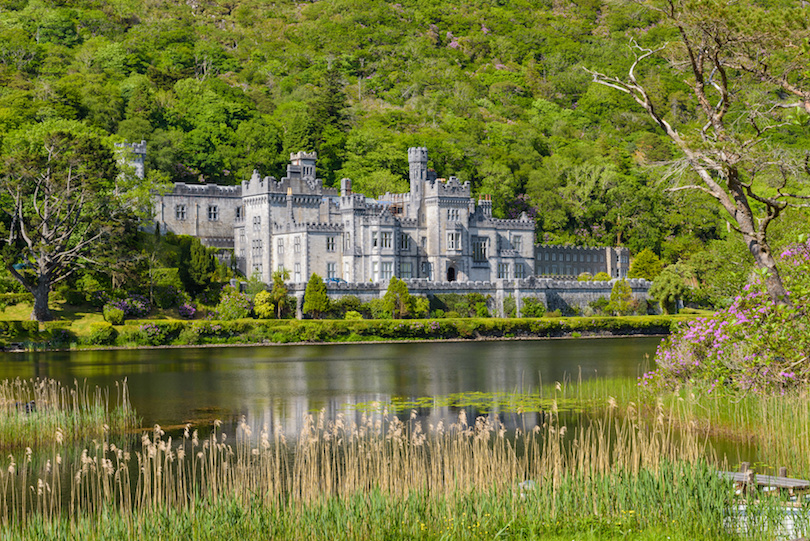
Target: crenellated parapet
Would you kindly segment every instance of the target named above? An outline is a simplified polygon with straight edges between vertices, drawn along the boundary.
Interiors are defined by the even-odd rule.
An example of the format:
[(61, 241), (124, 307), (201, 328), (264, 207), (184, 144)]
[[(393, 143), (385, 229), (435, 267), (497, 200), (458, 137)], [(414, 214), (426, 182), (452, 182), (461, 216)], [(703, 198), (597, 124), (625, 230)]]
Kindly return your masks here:
[(338, 223), (328, 223), (317, 222), (313, 223), (297, 223), (293, 224), (288, 227), (287, 224), (281, 224), (277, 223), (273, 225), (274, 232), (279, 233), (333, 233), (337, 234), (343, 232), (343, 225)]
[(433, 182), (429, 182), (425, 184), (425, 197), (448, 197), (467, 198), (471, 197), (471, 186), (469, 180), (462, 183), (456, 177), (452, 176), (446, 180), (441, 178), (437, 179)]
[(165, 195), (182, 196), (217, 197), (221, 197), (234, 198), (242, 196), (242, 186), (236, 186), (211, 184), (197, 185), (182, 183), (175, 183), (171, 192), (166, 193)]

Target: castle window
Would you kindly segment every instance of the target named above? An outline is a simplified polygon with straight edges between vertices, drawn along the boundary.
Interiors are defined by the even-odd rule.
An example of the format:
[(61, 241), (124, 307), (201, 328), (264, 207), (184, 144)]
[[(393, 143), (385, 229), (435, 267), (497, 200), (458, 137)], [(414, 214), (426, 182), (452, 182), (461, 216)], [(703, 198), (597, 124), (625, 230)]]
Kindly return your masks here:
[(408, 262), (402, 262), (400, 265), (400, 274), (402, 279), (408, 279), (412, 278), (413, 271), (412, 270), (412, 263)]
[(254, 216), (253, 219), (253, 231), (255, 232), (259, 232), (261, 228), (261, 216)]
[(378, 232), (374, 231), (371, 233), (372, 247), (374, 248), (378, 247)]
[(344, 232), (344, 251), (346, 251), (350, 250), (351, 246), (351, 234), (350, 232), (346, 232), (345, 234)]
[(277, 242), (277, 251), (278, 255), (283, 255), (284, 253), (284, 240), (283, 238), (279, 238)]
[(244, 246), (246, 242), (246, 238), (245, 234), (244, 229), (241, 229), (240, 231), (239, 238), (239, 242), (241, 246)]
[(487, 262), (487, 249), (488, 239), (485, 237), (477, 237), (473, 239), (473, 262)]
[(301, 267), (300, 263), (295, 263), (294, 266), (294, 274), (295, 282), (299, 284), (302, 280), (301, 269)]
[(334, 252), (336, 247), (336, 238), (333, 236), (331, 236), (326, 238), (326, 250), (329, 252)]
[(296, 236), (295, 238), (294, 236), (294, 253), (300, 253), (301, 251), (301, 238), (300, 236)]
[(515, 266), (515, 278), (517, 279), (521, 279), (525, 278), (525, 265), (522, 263), (516, 263)]
[(400, 250), (403, 251), (409, 251), (410, 249), (410, 237), (407, 233), (402, 233), (400, 236)]
[(586, 255), (586, 262), (591, 262), (591, 255)]
[(552, 253), (551, 255), (551, 259), (552, 261), (556, 261), (556, 255), (557, 255), (556, 253)]
[(373, 262), (372, 263), (372, 281), (375, 282), (379, 282), (380, 277), (379, 274), (379, 262), (375, 261)]
[(447, 235), (447, 250), (461, 250), (460, 236), (460, 232), (448, 232)]
[(565, 258), (566, 261), (570, 261), (571, 259), (571, 254), (565, 254), (566, 257)]
[(344, 266), (343, 273), (344, 271), (343, 277), (344, 279), (348, 280), (350, 276), (351, 265), (347, 260), (345, 263), (344, 261)]
[(460, 218), (460, 213), (459, 209), (448, 209), (447, 212), (447, 219), (450, 221), (458, 221)]
[(497, 279), (509, 279), (509, 263), (499, 263), (497, 269)]
[(431, 279), (431, 267), (430, 263), (425, 261), (421, 263), (421, 276), (424, 278)]
[(241, 206), (237, 206), (235, 210), (235, 216), (236, 220), (240, 220), (243, 218), (243, 214), (242, 210), (243, 210)]
[(390, 232), (383, 232), (382, 235), (382, 248), (391, 248), (392, 246), (392, 233)]
[(208, 208), (208, 220), (211, 221), (218, 221), (219, 217), (219, 211), (217, 206), (215, 205), (209, 205)]
[(181, 221), (185, 221), (186, 217), (186, 205), (176, 205), (175, 210), (175, 216), (176, 220)]
[(382, 262), (382, 280), (387, 281), (391, 279), (393, 275), (393, 262)]
[(521, 251), (522, 245), (522, 236), (518, 235), (512, 235), (511, 240), (512, 248), (517, 251)]
[(330, 279), (336, 279), (337, 277), (337, 264), (333, 262), (329, 262), (328, 264), (327, 262), (327, 278)]

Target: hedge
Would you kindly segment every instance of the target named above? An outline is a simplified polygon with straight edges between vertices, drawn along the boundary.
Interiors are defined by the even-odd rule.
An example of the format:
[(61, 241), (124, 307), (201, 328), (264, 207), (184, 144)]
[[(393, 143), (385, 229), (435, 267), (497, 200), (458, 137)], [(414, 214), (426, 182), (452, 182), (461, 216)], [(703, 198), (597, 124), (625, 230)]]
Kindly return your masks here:
[[(526, 318), (479, 318), (396, 320), (267, 320), (246, 319), (229, 321), (140, 320), (128, 321), (113, 333), (105, 322), (94, 326), (90, 336), (79, 337), (82, 344), (129, 346), (166, 345), (234, 344), (308, 342), (329, 342), (391, 340), (507, 338), (557, 337), (575, 335), (594, 335), (668, 334), (673, 326), (683, 319), (669, 316), (629, 316), (623, 317)], [(36, 334), (37, 323), (29, 321), (0, 322), (0, 336), (3, 329), (13, 328), (12, 336), (24, 332)], [(46, 330), (52, 331), (70, 326), (53, 322), (46, 325)]]

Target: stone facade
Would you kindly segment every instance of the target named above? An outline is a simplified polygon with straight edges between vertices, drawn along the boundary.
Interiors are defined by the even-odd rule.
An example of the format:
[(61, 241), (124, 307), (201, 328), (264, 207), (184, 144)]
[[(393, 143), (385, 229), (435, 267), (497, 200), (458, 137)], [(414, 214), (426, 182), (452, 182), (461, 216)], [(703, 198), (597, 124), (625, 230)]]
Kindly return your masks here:
[(553, 245), (536, 245), (535, 250), (535, 267), (537, 276), (565, 276), (576, 277), (583, 273), (594, 275), (600, 272), (605, 272), (613, 278), (625, 278), (628, 272), (630, 255), (628, 248), (598, 247), (563, 246)]
[(512, 221), (492, 217), (492, 201), (486, 196), (474, 200), (469, 182), (461, 182), (456, 178), (440, 179), (428, 167), (427, 148), (408, 149), (410, 191), (406, 193), (387, 193), (375, 200), (353, 192), (350, 178), (341, 180), (340, 191), (327, 187), (316, 176), (316, 153), (293, 153), (284, 178), (260, 177), (256, 172), (239, 186), (175, 184), (173, 191), (156, 198), (156, 213), (163, 230), (198, 237), (205, 245), (233, 249), (239, 271), (249, 276), (256, 272), (268, 284), (275, 270), (287, 269), (292, 283), (304, 284), (313, 272), (327, 279), (356, 283), (387, 283), (391, 276), (429, 282), (488, 282), (525, 279), (542, 274), (574, 276), (580, 272), (607, 272), (613, 277), (625, 277), (629, 255), (626, 249), (534, 246), (534, 222), (524, 215)]

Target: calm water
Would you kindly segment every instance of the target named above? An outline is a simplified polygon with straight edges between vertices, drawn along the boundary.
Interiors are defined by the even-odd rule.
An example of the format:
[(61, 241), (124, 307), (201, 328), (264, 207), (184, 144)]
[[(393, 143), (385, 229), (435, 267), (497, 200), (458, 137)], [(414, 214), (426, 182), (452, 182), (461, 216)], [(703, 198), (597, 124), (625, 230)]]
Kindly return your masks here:
[(547, 383), (569, 379), (601, 377), (638, 377), (647, 367), (660, 339), (647, 337), (529, 341), (284, 346), (65, 352), (4, 354), (0, 366), (0, 379), (15, 378), (50, 377), (72, 384), (74, 379), (111, 389), (115, 382), (127, 377), (132, 402), (146, 427), (156, 423), (169, 426), (218, 418), (227, 421), (245, 416), (255, 424), (283, 425), (288, 433), (299, 425), (305, 413), (324, 408), (331, 413), (347, 405), (396, 398), (411, 399), (474, 391), (497, 392), (536, 389), (540, 382)]

